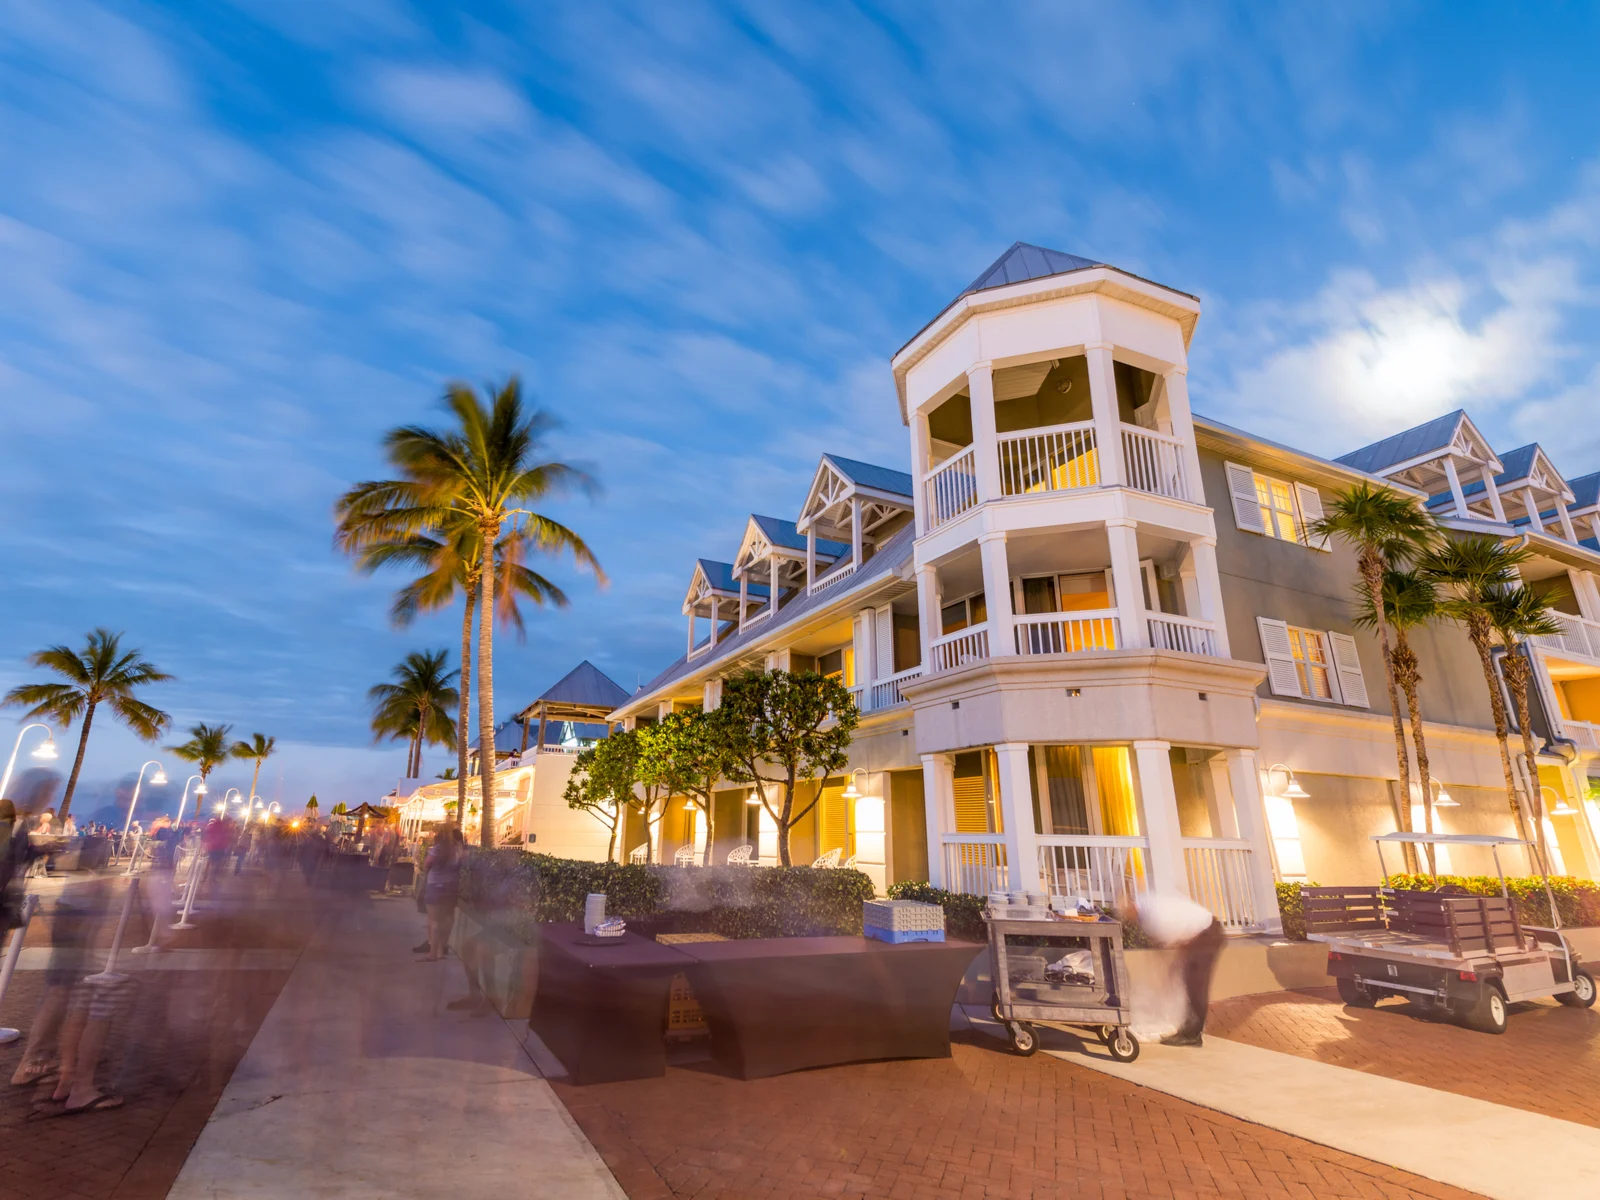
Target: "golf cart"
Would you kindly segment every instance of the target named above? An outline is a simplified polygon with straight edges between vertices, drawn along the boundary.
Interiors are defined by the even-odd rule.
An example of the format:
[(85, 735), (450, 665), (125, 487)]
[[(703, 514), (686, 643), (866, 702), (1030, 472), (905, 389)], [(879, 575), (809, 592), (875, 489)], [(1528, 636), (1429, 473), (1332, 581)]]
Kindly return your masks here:
[[(1308, 939), (1328, 944), (1328, 969), (1345, 1004), (1366, 1008), (1389, 996), (1405, 996), (1426, 1008), (1436, 1009), (1490, 1034), (1505, 1032), (1508, 1003), (1552, 996), (1565, 1005), (1587, 1008), (1596, 1002), (1596, 982), (1559, 928), (1560, 919), (1548, 878), (1544, 876), (1554, 927), (1544, 928), (1522, 925), (1506, 887), (1499, 847), (1529, 844), (1519, 839), (1486, 835), (1454, 835), (1400, 832), (1375, 836), (1384, 883), (1379, 887), (1304, 887), (1302, 893)], [(1384, 846), (1394, 844), (1488, 847), (1501, 883), (1500, 896), (1476, 896), (1450, 884), (1428, 892), (1390, 887)]]

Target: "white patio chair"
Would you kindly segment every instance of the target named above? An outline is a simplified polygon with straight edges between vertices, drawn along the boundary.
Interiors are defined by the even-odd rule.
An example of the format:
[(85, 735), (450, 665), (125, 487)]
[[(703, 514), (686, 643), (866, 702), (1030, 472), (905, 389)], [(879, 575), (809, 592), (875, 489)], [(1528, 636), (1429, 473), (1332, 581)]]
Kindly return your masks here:
[(678, 848), (674, 856), (674, 865), (678, 867), (692, 867), (695, 863), (696, 854), (695, 849), (691, 844)]
[(856, 869), (858, 864), (858, 855), (851, 855), (843, 864), (844, 869)]
[(842, 849), (836, 847), (819, 856), (811, 865), (813, 869), (831, 869), (839, 866), (842, 855)]
[(738, 865), (747, 866), (752, 865), (752, 854), (754, 849), (752, 845), (746, 844), (737, 847), (728, 853), (725, 865)]
[(640, 844), (631, 851), (629, 855), (629, 860), (630, 864), (641, 865), (647, 862), (649, 848), (647, 844)]

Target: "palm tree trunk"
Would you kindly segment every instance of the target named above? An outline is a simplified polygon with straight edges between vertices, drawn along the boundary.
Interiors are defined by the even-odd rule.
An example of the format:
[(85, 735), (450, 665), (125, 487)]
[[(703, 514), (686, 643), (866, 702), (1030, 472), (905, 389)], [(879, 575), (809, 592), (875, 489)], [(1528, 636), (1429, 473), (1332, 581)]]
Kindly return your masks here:
[(88, 739), (96, 705), (95, 701), (89, 701), (86, 707), (80, 733), (78, 748), (72, 769), (69, 776), (58, 812), (58, 820), (64, 822), (69, 812), (84, 758)]
[(455, 822), (457, 829), (462, 828), (467, 801), (467, 783), (469, 775), (469, 732), (472, 666), (472, 622), (476, 604), (475, 582), (469, 578), (465, 591), (465, 602), (462, 629), (462, 647), (460, 663), (460, 698), (457, 731), (458, 766), (457, 771), (458, 792)]
[[(1404, 628), (1397, 627), (1395, 649), (1396, 675), (1407, 701), (1414, 747), (1416, 752), (1420, 788), (1422, 793), (1425, 831), (1430, 835), (1434, 833), (1434, 815), (1430, 765), (1425, 742), (1419, 695), (1420, 674), (1415, 656)], [(1425, 846), (1429, 874), (1437, 883), (1436, 851), (1432, 843)]]
[(1479, 655), (1480, 665), (1490, 694), (1491, 708), (1502, 765), (1509, 807), (1516, 823), (1519, 835), (1526, 840), (1529, 836), (1526, 820), (1518, 795), (1509, 749), (1509, 732), (1507, 716), (1496, 670), (1493, 663), (1492, 646), (1486, 617), (1474, 611), (1468, 618), (1468, 635)]
[[(1382, 580), (1384, 564), (1375, 551), (1363, 550), (1360, 560), (1360, 571), (1372, 602), (1372, 609), (1380, 641), (1381, 655), (1385, 671), (1386, 693), (1391, 709), (1401, 795), (1397, 826), (1404, 832), (1411, 832), (1410, 767), (1399, 695), (1392, 658), (1388, 623), (1384, 612)], [(1414, 846), (1406, 843), (1404, 850), (1408, 871), (1417, 871), (1417, 859)]]
[[(250, 800), (252, 803), (256, 797), (260, 771), (264, 760), (258, 757), (255, 761), (255, 766), (252, 779), (252, 784), (250, 792)], [(251, 815), (247, 812), (247, 819)]]
[(1540, 860), (1541, 869), (1548, 873), (1548, 856), (1544, 831), (1541, 789), (1537, 763), (1537, 752), (1531, 729), (1531, 716), (1528, 694), (1527, 661), (1509, 647), (1504, 660), (1504, 667), (1517, 709), (1528, 783), (1531, 818), (1534, 825), (1534, 846)]
[(418, 706), (419, 719), (415, 743), (414, 760), (412, 778), (420, 778), (422, 767), (422, 755), (431, 709), (429, 705), (423, 703)]
[[(480, 845), (485, 848), (493, 847), (495, 753), (494, 734), (492, 645), (494, 605), (494, 570), (482, 569), (480, 573), (479, 628), (478, 639), (479, 757), (480, 777), (482, 794), (480, 812)], [(498, 531), (498, 521), (483, 523), (481, 530), (482, 544), (486, 549), (485, 561), (490, 562)]]

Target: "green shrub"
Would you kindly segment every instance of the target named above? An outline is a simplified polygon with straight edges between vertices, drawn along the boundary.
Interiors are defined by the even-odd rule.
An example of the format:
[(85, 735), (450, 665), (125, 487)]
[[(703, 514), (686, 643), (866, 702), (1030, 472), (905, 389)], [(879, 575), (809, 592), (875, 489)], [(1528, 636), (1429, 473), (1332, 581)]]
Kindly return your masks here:
[(1296, 882), (1281, 882), (1276, 883), (1276, 890), (1284, 936), (1290, 940), (1307, 941), (1301, 892), (1303, 884)]
[[(1549, 882), (1563, 926), (1600, 925), (1600, 883), (1569, 877), (1551, 877)], [(1551, 926), (1550, 902), (1542, 878), (1536, 877), (1511, 877), (1504, 881), (1520, 921), (1527, 925)], [(1502, 892), (1499, 877), (1485, 876), (1461, 876), (1440, 874), (1438, 878), (1439, 885), (1456, 885), (1472, 895), (1495, 896)], [(1390, 887), (1411, 890), (1432, 890), (1434, 883), (1428, 875), (1389, 875)]]

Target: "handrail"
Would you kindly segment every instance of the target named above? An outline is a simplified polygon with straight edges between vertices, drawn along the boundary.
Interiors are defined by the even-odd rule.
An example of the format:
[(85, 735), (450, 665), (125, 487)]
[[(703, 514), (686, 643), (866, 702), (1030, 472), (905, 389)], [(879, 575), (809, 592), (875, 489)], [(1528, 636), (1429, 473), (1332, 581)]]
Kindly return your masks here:
[(1116, 848), (1148, 848), (1149, 838), (1144, 836), (1109, 835), (1049, 834), (1038, 834), (1035, 840), (1041, 845), (1056, 845)]
[(1073, 653), (1091, 650), (1115, 649), (1123, 643), (1118, 609), (1097, 609), (1062, 613), (1022, 614), (1014, 617), (1014, 633), (1017, 655)]
[(815, 594), (851, 576), (856, 572), (857, 564), (853, 558), (845, 560), (842, 564), (832, 564), (827, 573), (815, 579), (808, 589), (808, 594)]
[(970, 445), (937, 466), (924, 477), (926, 493), (928, 526), (930, 530), (948, 522), (977, 504), (976, 445)]

